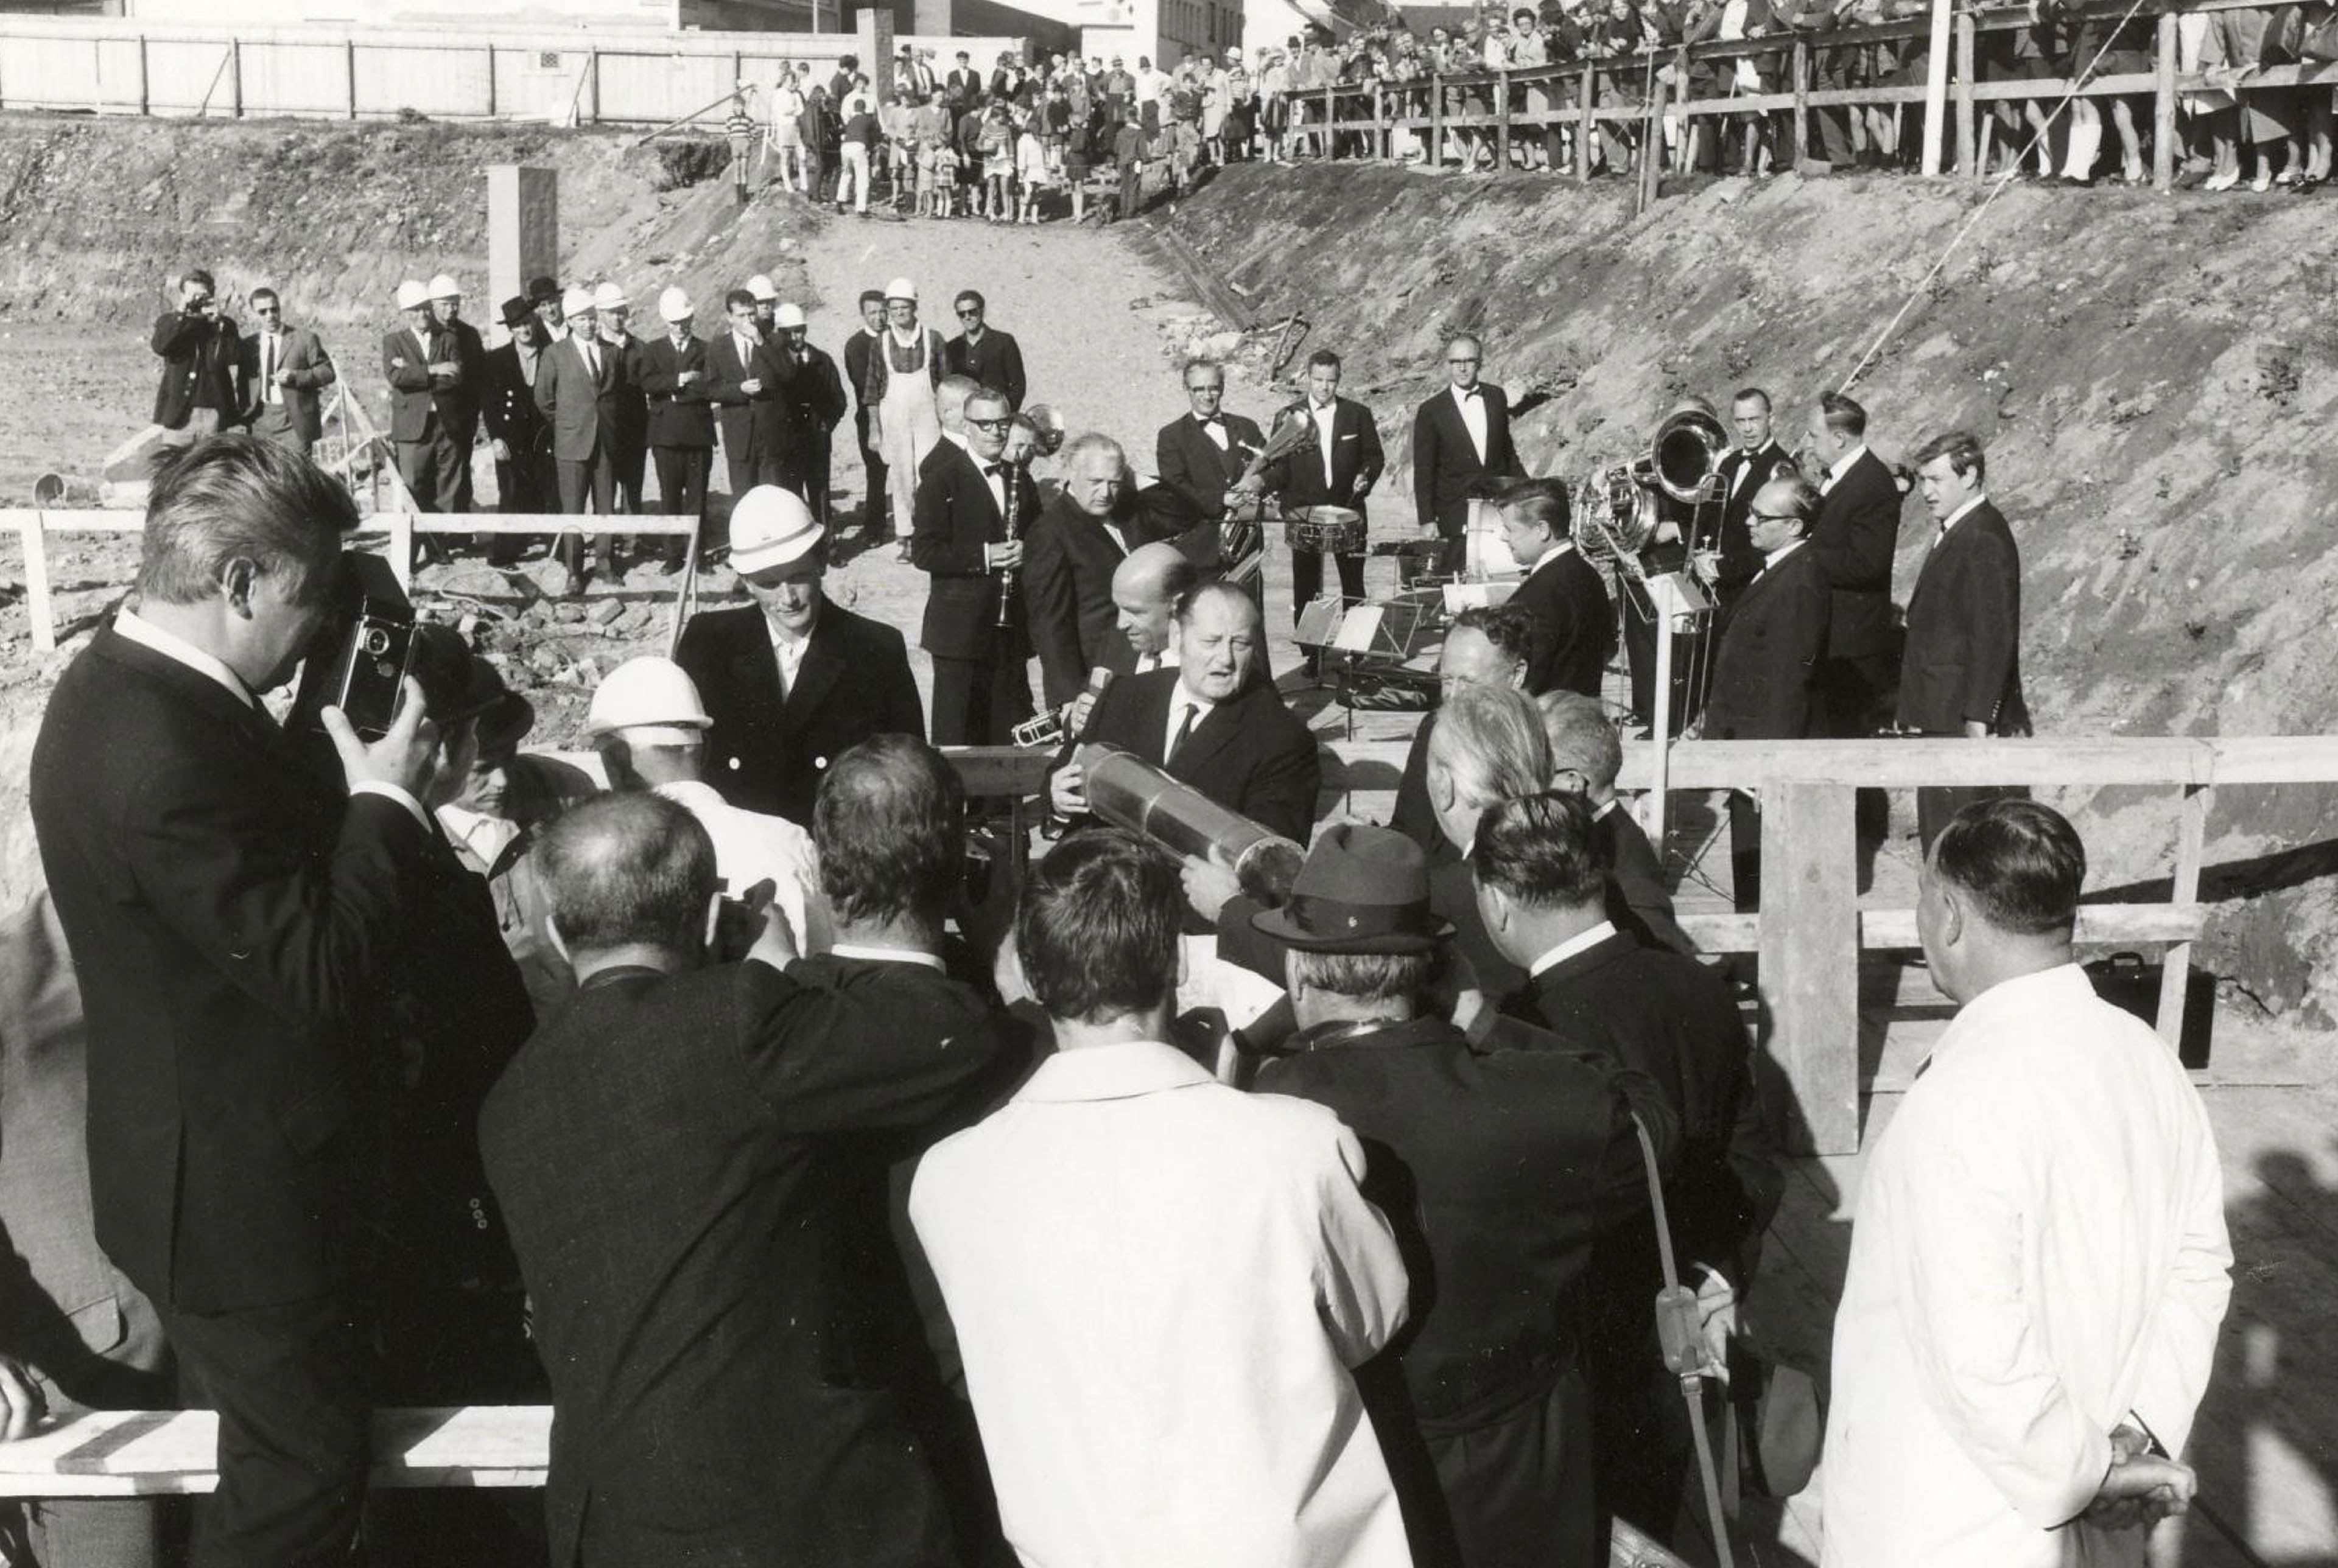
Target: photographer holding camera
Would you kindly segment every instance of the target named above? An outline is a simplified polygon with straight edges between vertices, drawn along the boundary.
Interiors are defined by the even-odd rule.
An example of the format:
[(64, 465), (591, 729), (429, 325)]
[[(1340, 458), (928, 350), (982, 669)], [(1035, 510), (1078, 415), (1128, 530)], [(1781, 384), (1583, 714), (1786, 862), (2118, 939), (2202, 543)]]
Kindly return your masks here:
[(356, 1534), (369, 1458), (365, 1343), (352, 1289), (365, 1035), (444, 857), (418, 799), (434, 773), (438, 736), (414, 680), (381, 739), (364, 743), (338, 707), (321, 714), (342, 777), (334, 779), (261, 708), (257, 694), (283, 683), (340, 600), (342, 535), (358, 523), (348, 493), (318, 468), (262, 438), (235, 434), (201, 441), (162, 466), (150, 494), (135, 605), (101, 630), (56, 685), (31, 762), (31, 807), (44, 867), (87, 1002), (88, 1156), (96, 1238), (109, 1259), (154, 1300), (192, 1401), (220, 1411), (219, 1489), (199, 1510), (192, 1568), (285, 1568), (346, 1559)]
[(152, 422), (176, 436), (173, 445), (183, 445), (236, 425), (242, 404), (243, 385), (240, 363), (241, 337), (235, 321), (221, 311), (211, 273), (194, 269), (179, 279), (180, 306), (159, 316), (152, 338), (152, 348), (164, 362)]

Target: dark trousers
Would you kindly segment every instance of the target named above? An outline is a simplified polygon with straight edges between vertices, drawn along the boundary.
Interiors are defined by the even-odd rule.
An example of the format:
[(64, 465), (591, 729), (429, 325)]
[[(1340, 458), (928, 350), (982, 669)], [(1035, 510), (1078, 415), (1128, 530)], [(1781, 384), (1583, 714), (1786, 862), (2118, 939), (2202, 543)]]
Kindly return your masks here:
[(420, 510), (432, 513), (468, 513), (472, 504), (472, 486), (467, 452), (460, 450), (443, 427), (434, 418), (426, 440), (397, 443), (398, 467), (400, 478)]
[(618, 510), (632, 515), (644, 515), (642, 495), (647, 455), (646, 445), (626, 442), (613, 448), (612, 460), (618, 495)]
[(1425, 1439), (1451, 1514), (1461, 1563), (1475, 1567), (1589, 1568), (1605, 1562), (1593, 1485), (1590, 1396), (1581, 1374), (1571, 1368), (1558, 1377), (1547, 1394), (1500, 1421), (1459, 1434), (1428, 1434)]
[[(712, 455), (708, 447), (660, 446), (651, 448), (660, 492), (662, 512), (667, 516), (690, 516), (697, 519), (701, 532), (701, 549), (705, 547), (704, 531), (706, 483)], [(669, 564), (680, 564), (686, 558), (688, 540), (681, 535), (667, 535), (663, 542), (662, 557)]]
[[(1927, 855), (1939, 833), (1966, 807), (1989, 800), (2030, 799), (2029, 789), (2019, 786), (1960, 786), (1920, 788), (1915, 794), (1920, 847)], [(1961, 731), (1925, 730), (1926, 738), (1960, 738)]]
[(1123, 219), (1132, 218), (1138, 211), (1141, 196), (1142, 160), (1127, 159), (1120, 162), (1119, 204), (1116, 217)]
[(1033, 705), (1026, 663), (1022, 661), (959, 659), (937, 655), (932, 658), (933, 678), (932, 741), (936, 745), (1011, 745), (1013, 728), (1033, 715)]
[[(1627, 576), (1619, 577), (1624, 592), (1623, 637), (1627, 659), (1634, 711), (1643, 722), (1654, 725), (1659, 616), (1643, 587)], [(1676, 737), (1700, 709), (1710, 680), (1711, 622), (1709, 617), (1694, 632), (1673, 632), (1669, 730)]]
[[(547, 450), (515, 451), (512, 459), (496, 463), (498, 511), (506, 514), (538, 515), (561, 510), (555, 466)], [(506, 564), (517, 560), (523, 553), (522, 536), (505, 534), (479, 535), (478, 543), (487, 550), (491, 564)]]
[(1741, 791), (1731, 791), (1728, 801), (1734, 909), (1740, 914), (1755, 912), (1759, 909), (1762, 858), (1760, 840), (1760, 811), (1754, 798)]
[[(617, 477), (610, 452), (601, 445), (588, 459), (557, 459), (557, 473), (562, 513), (584, 515), (589, 499), (593, 514), (604, 518), (614, 515)], [(556, 554), (573, 573), (582, 570), (584, 542), (579, 534), (565, 534), (556, 547)], [(614, 564), (614, 534), (604, 532), (594, 536), (594, 553), (605, 569)]]
[[(1292, 551), (1294, 617), (1319, 595), (1321, 589), (1323, 552), (1295, 548)], [(1364, 556), (1361, 554), (1341, 553), (1334, 556), (1343, 603), (1351, 606), (1364, 599)]]
[(823, 529), (830, 526), (830, 455), (827, 440), (821, 437), (816, 448), (798, 453), (793, 466), (795, 472), (793, 487), (797, 489)]
[(356, 1540), (370, 1458), (369, 1368), (364, 1337), (349, 1301), (331, 1298), (205, 1315), (162, 1306), (160, 1318), (178, 1357), (183, 1403), (219, 1412), (219, 1488), (198, 1504), (191, 1568), (347, 1568)]
[(867, 408), (855, 410), (856, 435), (865, 466), (865, 493), (862, 512), (862, 531), (870, 541), (891, 537), (897, 531), (896, 522), (889, 516), (889, 466), (881, 455), (870, 445), (869, 437), (869, 416)]

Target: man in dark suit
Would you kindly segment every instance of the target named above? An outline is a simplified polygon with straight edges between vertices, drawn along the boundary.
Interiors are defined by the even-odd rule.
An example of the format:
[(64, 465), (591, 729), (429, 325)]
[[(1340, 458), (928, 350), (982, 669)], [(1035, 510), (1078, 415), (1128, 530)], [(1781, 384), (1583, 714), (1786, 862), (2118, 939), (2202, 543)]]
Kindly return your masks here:
[(595, 317), (602, 341), (618, 358), (624, 372), (617, 397), (614, 460), (619, 510), (628, 515), (643, 514), (642, 492), (649, 446), (649, 410), (641, 384), (643, 340), (629, 331), (630, 299), (624, 289), (613, 282), (603, 282), (594, 290)]
[[(1897, 711), (1898, 728), (1930, 736), (2027, 736), (2032, 731), (2019, 676), (2020, 576), (2019, 550), (2005, 519), (1986, 495), (1986, 458), (1977, 439), (1960, 431), (1938, 436), (1914, 454), (1919, 487), (1937, 529), (1908, 603)], [(1918, 790), (1919, 835), (1925, 848), (1964, 805), (2008, 794), (2002, 787), (1927, 788)]]
[(1510, 486), (1498, 495), (1497, 504), (1506, 542), (1526, 573), (1508, 604), (1528, 614), (1536, 631), (1526, 688), (1534, 696), (1553, 690), (1570, 690), (1596, 699), (1616, 643), (1615, 612), (1598, 573), (1574, 546), (1566, 487), (1556, 480), (1528, 480)]
[[(1180, 665), (1119, 681), (1105, 692), (1092, 724), (1093, 740), (1125, 750), (1265, 828), (1305, 844), (1316, 815), (1320, 767), (1316, 740), (1263, 675), (1264, 632), (1256, 603), (1237, 587), (1222, 582), (1202, 585), (1188, 596), (1176, 619)], [(1070, 760), (1068, 746), (1051, 776), (1050, 799), (1059, 817), (1077, 820), (1088, 815), (1082, 765)]]
[(790, 484), (785, 470), (784, 412), (781, 403), (777, 370), (766, 352), (766, 336), (756, 319), (757, 301), (746, 289), (732, 289), (724, 299), (729, 328), (710, 340), (707, 348), (711, 374), (705, 396), (715, 407), (733, 501), (757, 485)]
[(794, 303), (781, 303), (774, 312), (774, 331), (766, 351), (779, 374), (779, 400), (785, 434), (782, 445), (789, 474), (823, 528), (830, 527), (830, 469), (833, 431), (847, 411), (846, 397), (834, 358), (808, 342), (805, 313)]
[[(562, 300), (570, 336), (545, 350), (539, 360), (533, 396), (551, 432), (563, 513), (582, 515), (588, 505), (603, 520), (614, 514), (620, 413), (626, 369), (623, 356), (599, 338), (594, 294), (582, 288), (571, 288)], [(564, 533), (556, 549), (581, 588), (583, 542), (580, 534)], [(595, 567), (604, 577), (616, 576), (614, 534), (604, 531), (594, 536)]]
[(754, 605), (698, 612), (684, 626), (674, 657), (696, 686), (712, 721), (705, 740), (707, 779), (736, 808), (778, 815), (808, 828), (820, 782), (835, 758), (872, 735), (897, 732), (924, 737), (924, 721), (902, 635), (890, 625), (855, 614), (823, 597), (824, 533), (794, 493), (768, 485), (742, 495), (732, 515), (732, 562)]
[[(1606, 918), (1608, 867), (1599, 850), (1588, 806), (1578, 797), (1555, 792), (1497, 804), (1480, 825), (1471, 862), (1486, 921), (1495, 942), (1533, 978), (1513, 1008), (1588, 1054), (1655, 1080), (1682, 1132), (1678, 1170), (1666, 1192), (1671, 1237), (1685, 1278), (1714, 1271), (1741, 1289), (1751, 1278), (1754, 1250), (1780, 1199), (1783, 1171), (1754, 1080), (1745, 1027), (1725, 983), (1692, 958), (1636, 942)], [(1665, 1371), (1646, 1306), (1661, 1281), (1652, 1236), (1624, 1240), (1599, 1272), (1590, 1361), (1598, 1439), (1593, 1447), (1602, 1508), (1664, 1539), (1679, 1506), (1690, 1451), (1677, 1381)]]
[[(648, 420), (646, 435), (658, 481), (662, 511), (667, 515), (694, 518), (704, 547), (705, 491), (714, 437), (714, 418), (706, 395), (710, 378), (707, 346), (693, 335), (694, 310), (687, 295), (679, 288), (669, 288), (660, 296), (659, 309), (668, 335), (643, 348), (639, 361)], [(668, 571), (679, 569), (686, 560), (689, 541), (669, 536), (662, 554)]]
[[(1380, 439), (1371, 412), (1361, 404), (1338, 396), (1342, 364), (1337, 353), (1321, 349), (1309, 357), (1305, 412), (1313, 422), (1313, 435), (1277, 464), (1270, 480), (1277, 484), (1284, 510), (1320, 505), (1337, 506), (1365, 514), (1367, 498), (1386, 465)], [(1294, 616), (1317, 596), (1321, 585), (1322, 556), (1321, 550), (1292, 550)], [(1335, 553), (1342, 600), (1351, 604), (1363, 600), (1363, 550)]]
[(152, 351), (163, 360), (152, 421), (166, 431), (187, 433), (184, 439), (191, 441), (233, 426), (245, 400), (240, 375), (240, 336), (235, 322), (220, 310), (211, 273), (195, 269), (180, 279), (181, 307), (159, 315), (150, 340)]
[(554, 924), (580, 976), (579, 997), (526, 1044), (491, 1093), (479, 1124), (489, 1178), (516, 1241), (556, 1412), (545, 1501), (554, 1562), (614, 1568), (653, 1562), (946, 1563), (955, 1561), (944, 1500), (893, 1390), (859, 1375), (850, 1289), (837, 1260), (862, 1231), (884, 1232), (885, 1211), (840, 1195), (837, 1175), (856, 1147), (912, 1134), (950, 1110), (998, 1062), (1003, 1042), (979, 994), (938, 972), (936, 886), (954, 882), (956, 820), (937, 809), (924, 834), (905, 821), (899, 886), (863, 888), (848, 933), (882, 941), (884, 956), (817, 959), (780, 970), (761, 951), (742, 964), (710, 964), (706, 936), (720, 899), (712, 840), (683, 806), (644, 791), (597, 798), (555, 821), (541, 844)]
[(156, 475), (137, 611), (123, 610), (72, 664), (49, 701), (31, 766), (31, 808), (44, 872), (82, 984), (88, 1024), (88, 1146), (96, 1239), (107, 1256), (156, 1304), (192, 1399), (220, 1409), (220, 1485), (199, 1518), (193, 1568), (285, 1568), (346, 1560), (354, 1544), (369, 1457), (365, 1342), (350, 1272), (360, 1231), (359, 1034), (445, 850), (418, 799), (435, 768), (436, 734), (409, 681), (403, 710), (380, 740), (362, 744), (337, 710), (323, 717), (342, 773), (337, 779), (270, 718), (254, 695), (285, 681), (328, 612), (355, 509), (339, 484), (268, 441), (232, 435), (197, 445)]
[(1188, 501), (1203, 519), (1213, 524), (1223, 521), (1232, 502), (1263, 495), (1266, 481), (1263, 474), (1243, 487), (1242, 481), (1249, 465), (1264, 446), (1265, 436), (1254, 421), (1222, 410), (1226, 380), (1223, 367), (1213, 361), (1196, 360), (1185, 366), (1184, 380), (1190, 412), (1161, 428), (1156, 440), (1156, 469), (1160, 481)]
[(1403, 1507), (1412, 1561), (1428, 1566), (1531, 1563), (1584, 1568), (1605, 1560), (1591, 1482), (1590, 1413), (1579, 1303), (1601, 1236), (1645, 1227), (1649, 1189), (1632, 1116), (1637, 1105), (1666, 1144), (1670, 1120), (1654, 1083), (1547, 1039), (1540, 1048), (1481, 1052), (1425, 997), (1433, 960), (1449, 932), (1431, 910), (1428, 869), (1417, 846), (1388, 829), (1341, 824), (1328, 828), (1301, 870), (1290, 906), (1252, 916), (1253, 925), (1286, 946), (1285, 974), (1300, 1032), (1257, 1074), (1256, 1091), (1298, 1096), (1328, 1107), (1364, 1142), (1364, 1191), (1394, 1226), (1412, 1284), (1410, 1321), (1398, 1343), (1358, 1375)]
[(258, 329), (239, 344), (239, 377), (245, 397), (240, 418), (252, 432), (306, 457), (322, 433), (320, 390), (337, 380), (337, 370), (314, 330), (283, 325), (281, 300), (274, 289), (261, 287), (249, 296)]
[(872, 544), (893, 538), (899, 522), (889, 514), (887, 483), (888, 468), (882, 455), (869, 439), (872, 409), (867, 400), (869, 355), (879, 346), (886, 325), (886, 302), (883, 289), (866, 289), (858, 300), (862, 327), (849, 338), (841, 349), (842, 369), (852, 392), (856, 436), (866, 472), (861, 528), (864, 540)]
[(1063, 488), (1027, 532), (1020, 582), (1034, 647), (1040, 661), (1044, 704), (1058, 709), (1079, 695), (1098, 666), (1125, 676), (1135, 668), (1135, 651), (1118, 625), (1113, 590), (1115, 573), (1134, 551), (1164, 536), (1143, 514), (1119, 506), (1127, 480), (1125, 456), (1115, 441), (1094, 432), (1076, 437), (1062, 453)]
[(1021, 410), (1027, 389), (1026, 375), (1018, 344), (1011, 335), (987, 327), (985, 298), (977, 291), (968, 290), (958, 293), (953, 305), (962, 330), (946, 345), (945, 374), (964, 376), (1006, 397), (1011, 413)]
[(1013, 729), (1033, 712), (1027, 672), (1030, 647), (1023, 598), (1012, 586), (1025, 562), (1021, 531), (1040, 514), (1039, 495), (1027, 470), (1002, 461), (1013, 416), (1003, 395), (983, 388), (965, 401), (965, 445), (947, 438), (938, 443), (924, 462), (915, 495), (910, 563), (928, 573), (930, 585), (920, 640), (934, 663), (931, 734), (937, 745), (1007, 745)]
[[(472, 508), (473, 490), (470, 462), (478, 430), (485, 384), (485, 347), (477, 330), (460, 318), (462, 293), (454, 278), (442, 272), (428, 283), (429, 329), (435, 345), (453, 366), (450, 375), (432, 377), (431, 396), (454, 453), (451, 475), (455, 488), (451, 499), (436, 510), (467, 513)], [(449, 475), (442, 468), (437, 475), (443, 497)]]
[(1827, 654), (1821, 679), (1829, 735), (1851, 739), (1872, 733), (1881, 721), (1881, 704), (1897, 675), (1890, 588), (1903, 498), (1891, 469), (1865, 445), (1866, 410), (1845, 395), (1831, 392), (1822, 395), (1813, 410), (1807, 443), (1826, 468), (1819, 485), (1822, 500), (1808, 544), (1831, 588), (1831, 609)]
[[(1488, 685), (1524, 690), (1532, 652), (1532, 627), (1523, 612), (1507, 605), (1494, 608), (1474, 607), (1462, 611), (1449, 625), (1437, 662), (1440, 703), (1466, 686)], [(1422, 718), (1402, 767), (1389, 826), (1420, 845), (1434, 865), (1459, 858), (1460, 851), (1441, 831), (1428, 792), (1428, 755), (1438, 716), (1434, 710)]]
[(1464, 568), (1467, 547), (1466, 528), (1472, 501), (1478, 498), (1487, 479), (1525, 478), (1525, 471), (1511, 442), (1508, 399), (1502, 387), (1478, 380), (1482, 349), (1477, 338), (1461, 334), (1446, 344), (1446, 362), (1450, 386), (1422, 403), (1415, 416), (1412, 446), (1417, 517), (1424, 531), (1433, 527), (1443, 541), (1437, 570), (1457, 577)]
[(1773, 478), (1798, 475), (1793, 456), (1774, 438), (1772, 401), (1764, 389), (1749, 387), (1736, 393), (1731, 407), (1731, 421), (1739, 444), (1722, 458), (1718, 471), (1723, 485), (1723, 509), (1718, 538), (1719, 555), (1714, 582), (1723, 622), (1746, 586), (1763, 567), (1763, 553), (1751, 539), (1749, 518), (1758, 492)]
[[(1831, 619), (1831, 595), (1820, 564), (1806, 542), (1819, 503), (1815, 489), (1792, 473), (1763, 485), (1754, 498), (1748, 516), (1749, 531), (1765, 564), (1745, 585), (1726, 622), (1715, 661), (1714, 686), (1703, 718), (1703, 737), (1715, 740), (1778, 740), (1808, 738), (1824, 733), (1819, 686)], [(1759, 909), (1761, 860), (1758, 802), (1743, 791), (1732, 791), (1730, 801), (1734, 901), (1740, 913)]]
[(1499, 801), (1547, 790), (1553, 772), (1547, 738), (1535, 700), (1505, 684), (1476, 683), (1458, 687), (1440, 709), (1428, 745), (1426, 795), (1445, 848), (1432, 867), (1430, 897), (1437, 914), (1454, 924), (1453, 950), (1467, 962), (1474, 983), (1489, 1006), (1498, 1007), (1527, 984), (1527, 973), (1495, 944), (1478, 906), (1469, 860), (1482, 817)]
[[(510, 340), (486, 353), (486, 394), (482, 405), (483, 418), (496, 466), (499, 513), (537, 516), (559, 509), (559, 492), (548, 425), (535, 404), (534, 389), (550, 336), (538, 313), (525, 296), (506, 300), (501, 312)], [(520, 536), (493, 534), (477, 541), (487, 550), (490, 565), (508, 565), (517, 561), (524, 550)]]
[(1600, 702), (1574, 691), (1547, 692), (1536, 700), (1551, 752), (1552, 787), (1579, 794), (1591, 810), (1596, 846), (1610, 868), (1606, 901), (1607, 915), (1617, 928), (1643, 943), (1693, 956), (1698, 949), (1679, 926), (1661, 858), (1616, 790), (1624, 756), (1617, 730)]

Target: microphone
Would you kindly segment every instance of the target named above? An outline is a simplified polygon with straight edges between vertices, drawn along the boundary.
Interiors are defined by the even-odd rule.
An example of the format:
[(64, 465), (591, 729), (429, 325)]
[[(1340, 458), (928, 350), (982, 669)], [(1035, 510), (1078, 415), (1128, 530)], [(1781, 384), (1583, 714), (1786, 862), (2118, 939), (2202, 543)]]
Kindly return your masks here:
[(1074, 738), (1076, 741), (1086, 742), (1092, 738), (1101, 709), (1101, 700), (1115, 679), (1115, 671), (1100, 665), (1093, 668), (1084, 694), (1092, 700), (1086, 720)]

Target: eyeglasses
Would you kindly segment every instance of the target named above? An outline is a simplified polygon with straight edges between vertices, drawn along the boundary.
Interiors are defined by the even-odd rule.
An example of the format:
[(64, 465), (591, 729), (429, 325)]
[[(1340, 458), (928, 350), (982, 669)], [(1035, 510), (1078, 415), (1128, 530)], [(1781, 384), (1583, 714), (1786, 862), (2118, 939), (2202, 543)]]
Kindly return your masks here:
[(983, 314), (980, 309), (958, 309), (955, 314), (961, 319), (977, 318)]
[(1003, 432), (1011, 428), (1013, 422), (1011, 416), (994, 419), (977, 419), (969, 417), (965, 421), (970, 427), (988, 432)]
[(1800, 514), (1766, 513), (1756, 510), (1749, 514), (1749, 522), (1799, 522), (1803, 521)]
[(1224, 389), (1222, 385), (1214, 384), (1188, 385), (1189, 394), (1198, 395), (1202, 394), (1223, 395)]
[(1480, 364), (1480, 359), (1477, 358), (1452, 358), (1446, 362), (1452, 367), (1475, 366)]
[(254, 307), (255, 313), (261, 316), (277, 316), (281, 314), (280, 307), (272, 305)]

